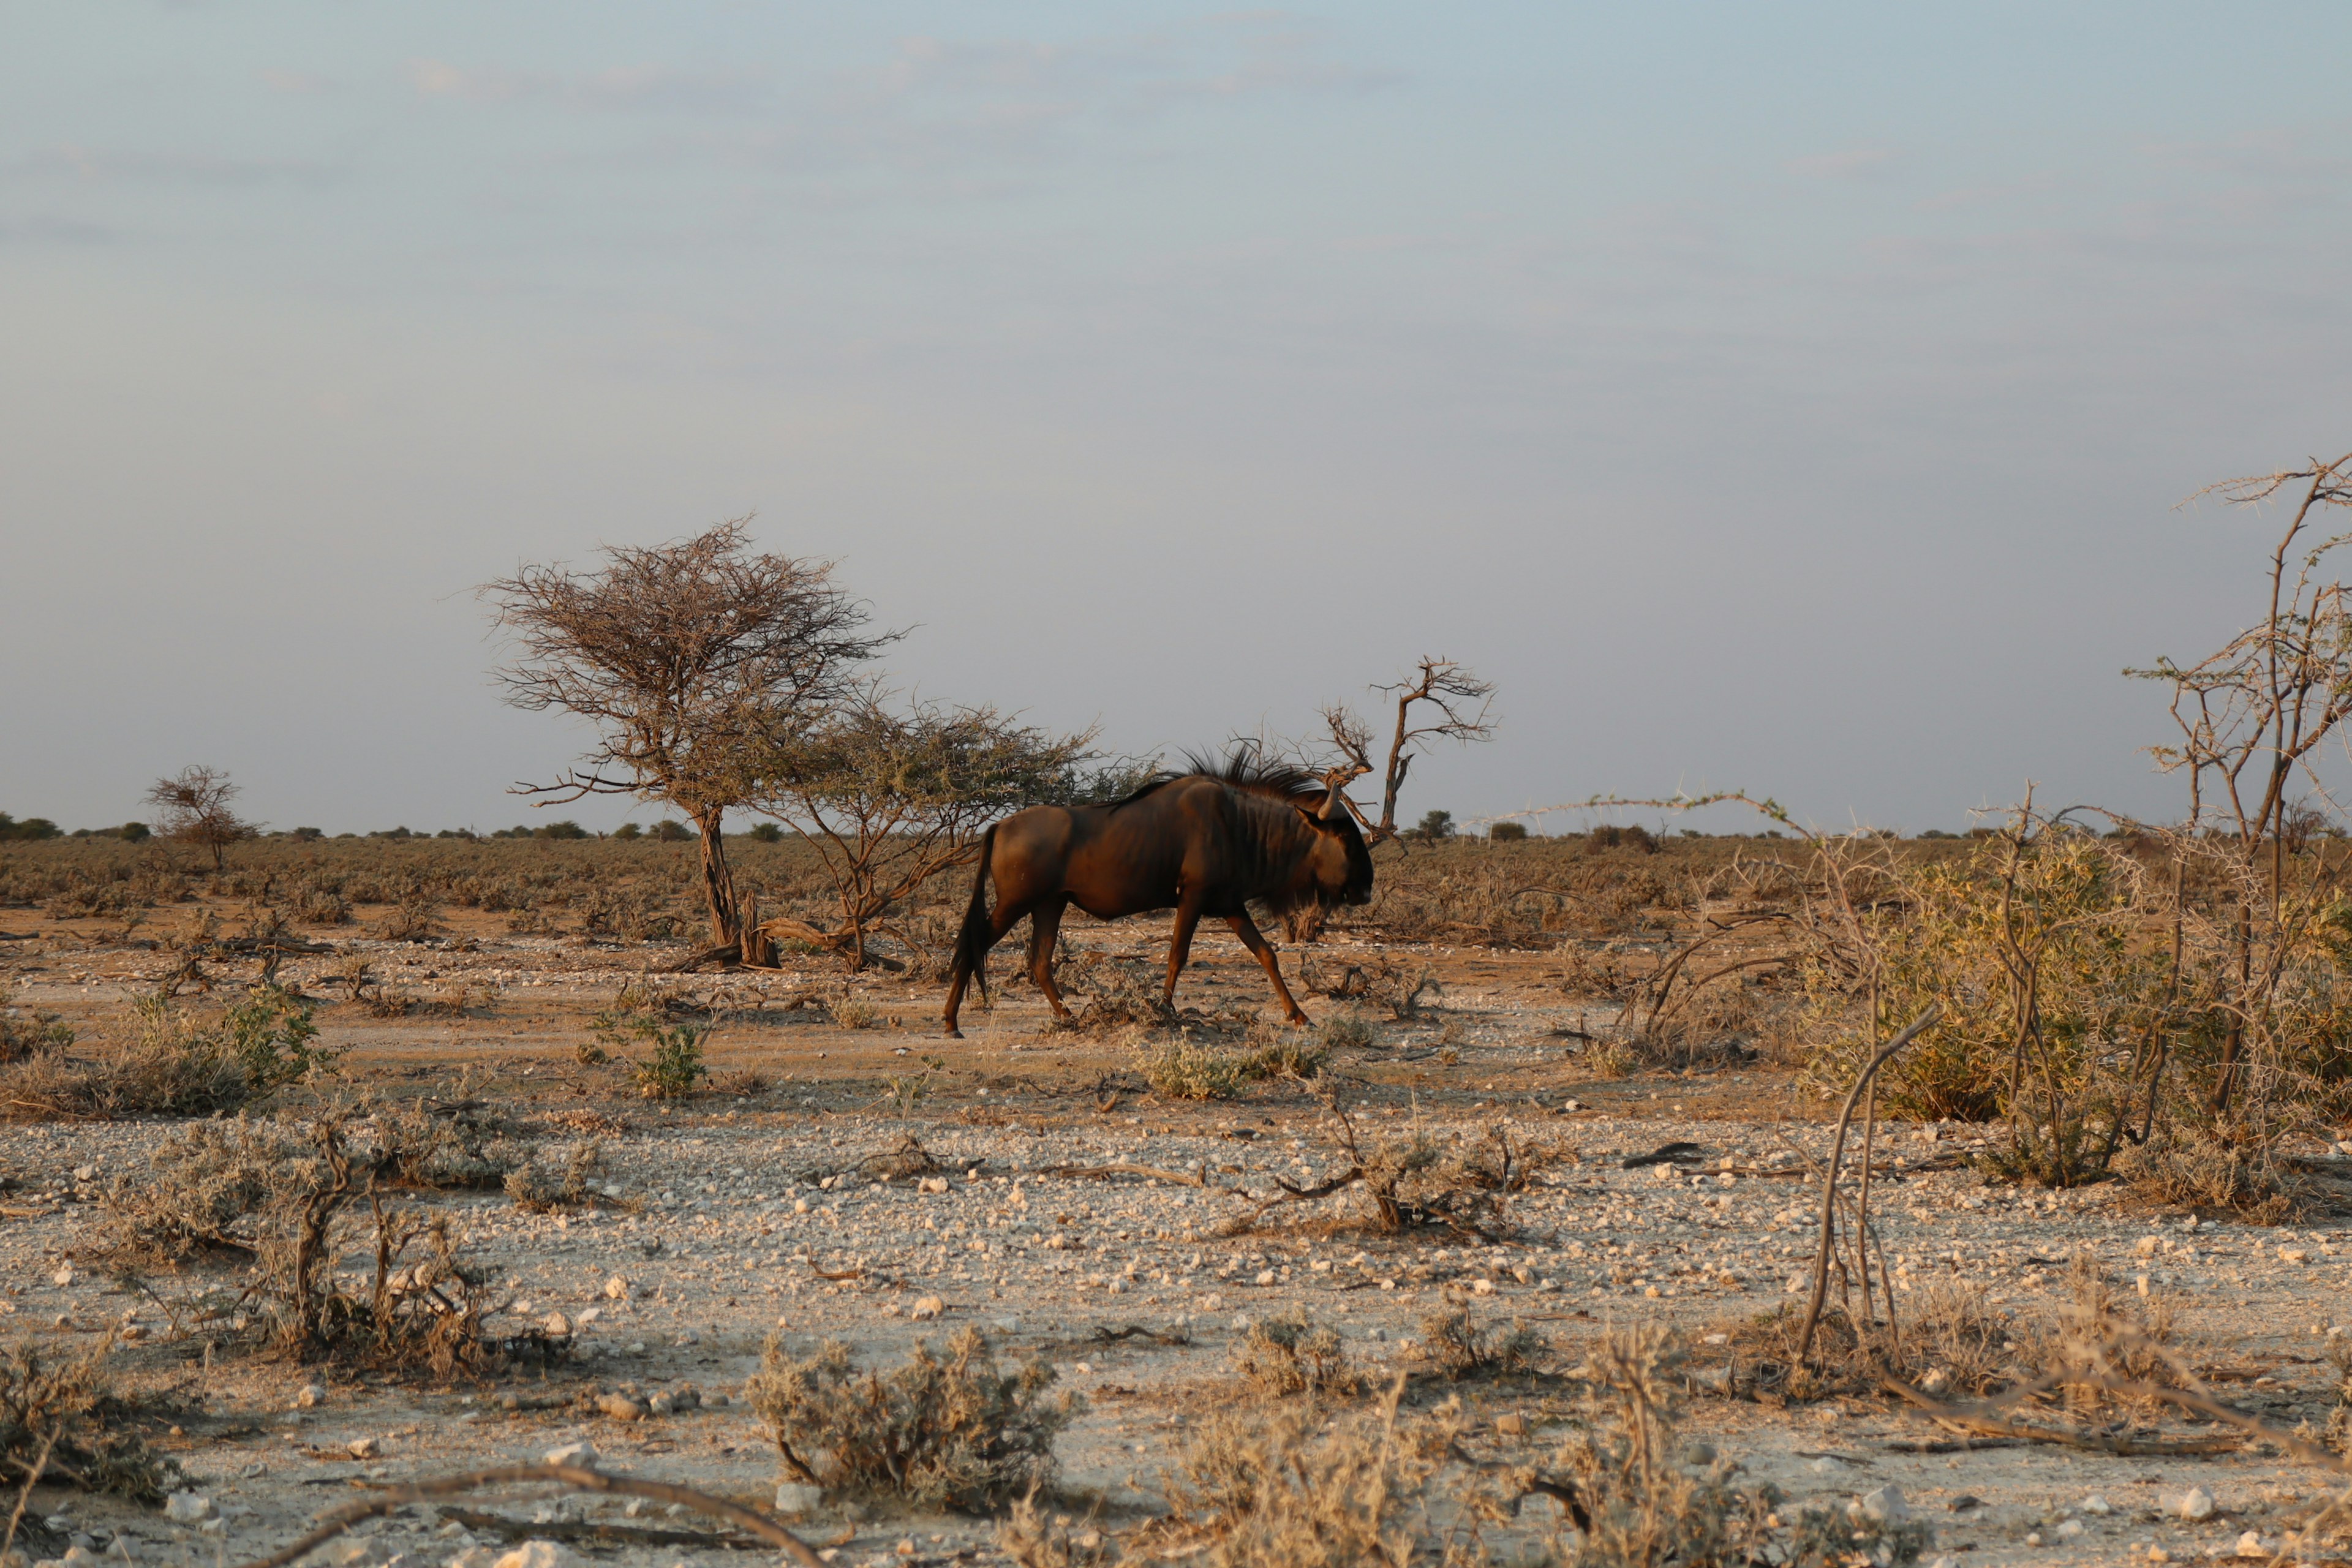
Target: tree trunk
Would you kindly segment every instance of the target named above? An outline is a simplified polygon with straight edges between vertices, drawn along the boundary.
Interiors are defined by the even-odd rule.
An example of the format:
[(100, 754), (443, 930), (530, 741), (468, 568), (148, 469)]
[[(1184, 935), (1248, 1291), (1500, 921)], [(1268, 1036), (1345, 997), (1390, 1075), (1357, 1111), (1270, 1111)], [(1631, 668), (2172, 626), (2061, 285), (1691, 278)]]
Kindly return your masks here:
[(712, 924), (712, 945), (717, 948), (740, 942), (740, 909), (725, 852), (721, 829), (723, 812), (716, 809), (693, 816), (700, 838), (701, 867)]

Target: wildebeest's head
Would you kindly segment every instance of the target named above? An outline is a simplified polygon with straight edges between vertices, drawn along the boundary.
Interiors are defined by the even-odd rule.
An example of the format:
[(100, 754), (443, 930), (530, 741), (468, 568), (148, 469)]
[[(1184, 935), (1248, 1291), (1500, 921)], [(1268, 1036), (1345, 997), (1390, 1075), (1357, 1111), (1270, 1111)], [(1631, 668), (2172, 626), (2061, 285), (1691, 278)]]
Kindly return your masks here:
[(1285, 910), (1286, 934), (1293, 942), (1311, 941), (1318, 935), (1331, 910), (1341, 905), (1363, 905), (1370, 900), (1374, 867), (1358, 824), (1341, 798), (1339, 786), (1333, 785), (1320, 803), (1313, 806), (1294, 800), (1293, 805), (1313, 834), (1298, 900)]

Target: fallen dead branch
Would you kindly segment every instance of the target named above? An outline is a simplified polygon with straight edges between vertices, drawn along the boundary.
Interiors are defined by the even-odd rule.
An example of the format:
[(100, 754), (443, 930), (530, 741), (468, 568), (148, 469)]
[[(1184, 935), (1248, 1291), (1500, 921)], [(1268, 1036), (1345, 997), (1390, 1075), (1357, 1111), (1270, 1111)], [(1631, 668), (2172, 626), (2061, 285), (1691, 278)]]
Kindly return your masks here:
[(543, 1464), (488, 1468), (387, 1489), (375, 1497), (331, 1512), (311, 1531), (270, 1555), (242, 1564), (239, 1568), (283, 1568), (366, 1520), (386, 1516), (412, 1504), (499, 1486), (549, 1482), (576, 1490), (633, 1496), (672, 1504), (727, 1521), (782, 1551), (797, 1568), (823, 1568), (824, 1559), (782, 1524), (759, 1510), (678, 1485), (612, 1475), (584, 1466)]
[[(2235, 1436), (2175, 1439), (2137, 1438), (2110, 1430), (2080, 1426), (2042, 1426), (2013, 1421), (1996, 1414), (1936, 1400), (1898, 1379), (1885, 1377), (1883, 1385), (1950, 1429), (2026, 1443), (2042, 1443), (2104, 1453), (2116, 1457), (2183, 1457), (2237, 1451), (2243, 1444)], [(2156, 1385), (2107, 1380), (2069, 1373), (2041, 1379), (1993, 1403), (1998, 1407), (2063, 1384), (2100, 1388), (2108, 1392), (2154, 1397), (2159, 1393)], [(2180, 1391), (2162, 1390), (2168, 1395)]]

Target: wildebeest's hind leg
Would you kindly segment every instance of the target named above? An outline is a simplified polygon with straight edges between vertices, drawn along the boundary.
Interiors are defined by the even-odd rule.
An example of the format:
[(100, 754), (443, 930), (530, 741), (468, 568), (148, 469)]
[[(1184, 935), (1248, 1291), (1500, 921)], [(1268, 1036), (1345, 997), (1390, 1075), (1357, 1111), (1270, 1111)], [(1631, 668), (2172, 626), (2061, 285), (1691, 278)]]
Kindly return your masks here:
[(1032, 977), (1046, 998), (1057, 1019), (1066, 1021), (1072, 1016), (1053, 978), (1053, 962), (1059, 923), (1069, 901), (1065, 897), (1055, 897), (1039, 903), (1032, 913), (1032, 931), (1030, 942), (1030, 969)]
[[(989, 918), (977, 947), (982, 959), (1031, 912), (1028, 907), (1001, 902), (993, 915)], [(959, 974), (951, 979), (947, 1004), (944, 1033), (950, 1037), (961, 1038), (957, 1018), (964, 990), (964, 975)], [(982, 986), (983, 995), (986, 988), (983, 975)]]
[(1295, 1025), (1305, 1025), (1311, 1022), (1296, 1002), (1286, 986), (1280, 973), (1277, 954), (1246, 912), (1228, 918), (1227, 922), (1246, 947), (1258, 960), (1267, 974), (1276, 995), (1286, 1009), (1287, 1021)]

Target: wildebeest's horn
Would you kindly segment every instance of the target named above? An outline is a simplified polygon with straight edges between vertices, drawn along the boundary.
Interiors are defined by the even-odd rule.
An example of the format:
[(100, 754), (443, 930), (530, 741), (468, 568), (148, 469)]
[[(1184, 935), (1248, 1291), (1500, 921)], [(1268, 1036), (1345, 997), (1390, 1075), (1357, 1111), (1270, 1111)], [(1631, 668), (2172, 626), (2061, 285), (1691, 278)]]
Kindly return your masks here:
[(1318, 814), (1318, 819), (1327, 821), (1333, 820), (1337, 817), (1340, 803), (1340, 790), (1336, 784), (1328, 789), (1326, 801)]

